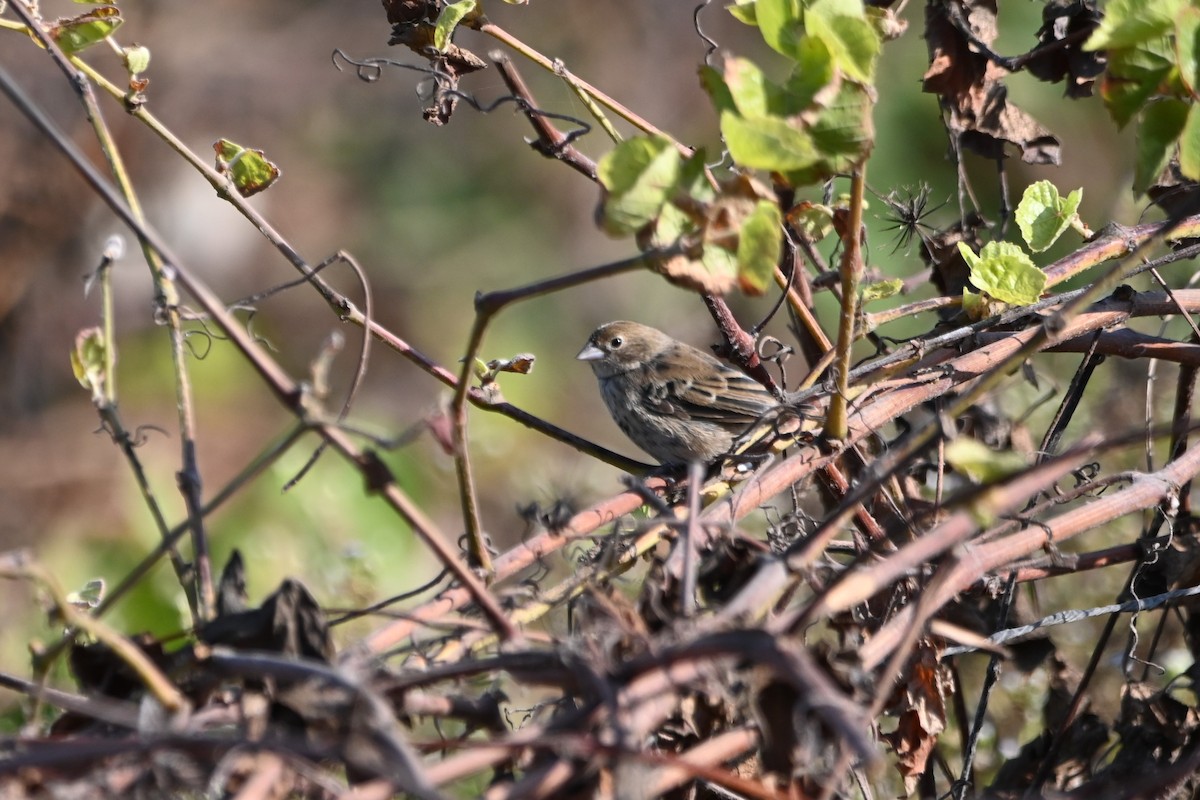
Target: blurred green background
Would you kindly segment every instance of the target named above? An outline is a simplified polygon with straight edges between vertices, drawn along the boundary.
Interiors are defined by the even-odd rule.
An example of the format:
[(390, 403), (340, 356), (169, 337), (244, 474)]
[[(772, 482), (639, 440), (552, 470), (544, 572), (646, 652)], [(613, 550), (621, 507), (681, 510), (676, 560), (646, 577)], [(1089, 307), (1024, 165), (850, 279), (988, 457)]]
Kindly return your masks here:
[[(252, 202), (312, 264), (341, 248), (354, 254), (370, 276), (380, 322), (455, 372), (472, 323), (472, 296), (582, 269), (633, 254), (633, 242), (608, 239), (593, 223), (597, 187), (525, 146), (530, 127), (510, 104), (483, 116), (462, 103), (446, 128), (421, 120), (417, 72), (388, 70), (373, 84), (332, 66), (331, 51), (420, 63), (410, 51), (386, 47), (389, 28), (378, 2), (166, 3), (126, 0), (118, 40), (151, 48), (149, 109), (206, 160), (220, 136), (263, 151), (283, 169), (282, 180)], [(153, 545), (157, 535), (120, 453), (97, 428), (97, 414), (69, 371), (68, 354), (77, 330), (100, 323), (98, 297), (84, 297), (83, 284), (110, 233), (129, 235), (9, 104), (0, 103), (0, 459), (0, 549), (29, 545), (70, 590), (97, 576), (113, 583)], [(299, 578), (330, 606), (354, 606), (420, 585), (439, 569), (392, 513), (364, 493), (360, 477), (329, 453), (297, 488), (281, 494), (315, 443), (309, 439), (209, 520), (218, 568), (234, 546), (247, 556), (251, 595), (256, 602), (286, 575)], [(521, 7), (492, 2), (489, 18), (685, 142), (719, 154), (714, 115), (695, 75), (707, 48), (692, 26), (692, 3), (559, 1)], [(535, 372), (500, 380), (507, 398), (526, 410), (611, 448), (640, 458), (603, 411), (589, 370), (572, 359), (598, 322), (635, 318), (702, 346), (714, 340), (714, 327), (698, 298), (640, 271), (521, 304), (500, 315), (484, 343), (485, 359), (534, 352)], [(291, 267), (166, 146), (105, 98), (102, 102), (153, 222), (190, 266), (228, 301), (294, 278)], [(471, 435), (486, 528), (498, 546), (507, 548), (526, 532), (517, 504), (594, 501), (617, 490), (619, 473), (497, 416), (473, 412)], [(945, 225), (957, 214), (955, 178), (935, 99), (919, 91), (926, 60), (919, 5), (911, 4), (908, 33), (885, 47), (879, 74), (876, 145), (867, 176), (878, 192), (929, 182), (934, 202), (950, 201), (932, 220)], [(1115, 130), (1097, 100), (1067, 102), (1059, 89), (1019, 76), (1010, 81), (1011, 99), (1061, 135), (1067, 147), (1057, 170), (1007, 161), (1014, 205), (1027, 182), (1047, 177), (1063, 190), (1084, 187), (1081, 216), (1093, 226), (1139, 221), (1128, 190), (1133, 140)], [(179, 446), (166, 331), (153, 325), (148, 271), (132, 246), (117, 266), (120, 409), (127, 427), (152, 426), (139, 453), (173, 524), (183, 512), (175, 485)], [(192, 365), (205, 496), (210, 496), (288, 425), (289, 419), (227, 343), (196, 336)], [(378, 345), (353, 422), (384, 435), (396, 435), (446, 400), (446, 389), (406, 361)], [(262, 303), (253, 325), (298, 377), (333, 330), (354, 337), (309, 290), (299, 287)], [(0, 62), (93, 157), (98, 155), (77, 103), (45, 54), (20, 35), (0, 30)], [(407, 490), (450, 536), (462, 532), (452, 461), (427, 437), (387, 457)], [(181, 596), (167, 567), (160, 567), (141, 590), (118, 606), (113, 622), (123, 630), (169, 632), (185, 625)], [(0, 593), (8, 617), (0, 629), (0, 669), (24, 673), (29, 638), (50, 636), (29, 586), (5, 583)], [(921, 268), (915, 252), (896, 251), (882, 202), (871, 199), (869, 265), (886, 276), (908, 276)], [(704, 30), (723, 50), (772, 61), (753, 33), (713, 3), (700, 14)], [(587, 118), (587, 111), (565, 84), (513, 55), (543, 109)], [(1000, 53), (1028, 50), (1042, 7), (1028, 2), (1002, 5)], [(966, 166), (989, 218), (997, 217), (995, 165), (972, 158)], [(466, 76), (461, 87), (486, 103), (506, 92), (494, 69)], [(773, 301), (770, 297), (733, 302), (745, 323), (756, 322)], [(900, 338), (929, 330), (933, 318), (899, 321), (883, 332)], [(88, 59), (113, 78), (121, 75), (114, 55), (97, 46)], [(456, 41), (482, 55), (498, 43), (464, 30)], [(595, 129), (579, 146), (595, 158), (612, 145)], [(336, 267), (325, 276), (355, 298), (355, 282)], [(343, 388), (353, 366), (350, 345), (334, 370)], [(74, 13), (65, 1), (44, 14)], [(825, 304), (823, 320), (834, 331), (832, 306)], [(787, 339), (781, 319), (768, 330)], [(1063, 356), (1063, 377), (1076, 359)]]

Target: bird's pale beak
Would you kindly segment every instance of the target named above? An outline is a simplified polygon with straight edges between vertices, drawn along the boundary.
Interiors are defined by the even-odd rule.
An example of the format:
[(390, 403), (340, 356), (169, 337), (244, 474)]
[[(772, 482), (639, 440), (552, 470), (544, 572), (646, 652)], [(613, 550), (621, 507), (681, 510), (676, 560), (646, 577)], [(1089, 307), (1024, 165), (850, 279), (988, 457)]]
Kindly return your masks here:
[(577, 360), (590, 361), (598, 360), (604, 357), (604, 352), (594, 344), (590, 342), (577, 354)]

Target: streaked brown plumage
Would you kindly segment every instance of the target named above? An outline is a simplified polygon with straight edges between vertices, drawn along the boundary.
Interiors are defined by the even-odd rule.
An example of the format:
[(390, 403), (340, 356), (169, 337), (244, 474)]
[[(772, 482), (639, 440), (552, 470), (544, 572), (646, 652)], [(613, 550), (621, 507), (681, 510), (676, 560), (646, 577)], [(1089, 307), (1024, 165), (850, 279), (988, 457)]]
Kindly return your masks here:
[(656, 329), (631, 321), (615, 321), (599, 326), (576, 358), (588, 362), (598, 379), (602, 396), (615, 422), (635, 444), (666, 465), (696, 460), (710, 462), (729, 451), (739, 435), (754, 423), (780, 408), (774, 396), (758, 382), (706, 352), (681, 342)]

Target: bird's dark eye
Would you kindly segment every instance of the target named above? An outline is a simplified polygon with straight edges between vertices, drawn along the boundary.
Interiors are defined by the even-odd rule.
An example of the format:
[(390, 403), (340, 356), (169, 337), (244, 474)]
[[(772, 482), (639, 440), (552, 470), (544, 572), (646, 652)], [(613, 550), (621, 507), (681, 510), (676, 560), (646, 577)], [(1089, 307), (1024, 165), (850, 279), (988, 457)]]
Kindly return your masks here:
[(609, 344), (611, 349), (616, 349), (620, 348), (623, 344), (623, 339), (618, 336), (612, 338)]

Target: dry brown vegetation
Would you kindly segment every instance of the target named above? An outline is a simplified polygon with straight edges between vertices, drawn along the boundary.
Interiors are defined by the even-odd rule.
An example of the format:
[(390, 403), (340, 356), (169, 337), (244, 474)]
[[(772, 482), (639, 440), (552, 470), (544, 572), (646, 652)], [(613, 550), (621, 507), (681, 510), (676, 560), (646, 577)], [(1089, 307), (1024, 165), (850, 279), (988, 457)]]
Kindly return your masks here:
[[(1197, 548), (1191, 489), (1200, 453), (1189, 445), (1200, 344), (1200, 290), (1190, 288), (1200, 226), (1185, 117), (1191, 100), (1171, 93), (1195, 68), (1156, 77), (1152, 110), (1117, 105), (1132, 33), (1084, 48), (1106, 18), (1092, 3), (1049, 3), (1043, 29), (1024, 29), (1020, 56), (996, 54), (996, 10), (983, 0), (930, 0), (924, 15), (884, 1), (842, 16), (826, 82), (806, 87), (810, 72), (793, 72), (787, 97), (812, 89), (807, 107), (774, 115), (748, 105), (791, 102), (749, 85), (753, 65), (722, 48), (747, 46), (746, 32), (704, 4), (674, 42), (706, 43), (697, 58), (735, 163), (701, 156), (650, 124), (634, 102), (603, 93), (603, 75), (573, 74), (493, 19), (468, 11), (449, 41), (437, 39), (455, 8), (433, 0), (384, 0), (375, 24), (397, 47), (390, 59), (333, 52), (333, 67), (381, 92), (388, 83), (418, 85), (431, 148), (448, 124), (513, 131), (509, 159), (523, 158), (512, 116), (551, 171), (579, 182), (598, 200), (597, 221), (636, 254), (563, 275), (542, 269), (504, 287), (478, 258), (453, 277), (476, 295), (468, 334), (429, 315), (412, 326), (389, 313), (439, 302), (429, 274), (377, 279), (377, 261), (343, 249), (315, 259), (248, 196), (278, 191), (253, 150), (229, 143), (199, 157), (155, 113), (156, 75), (111, 37), (83, 50), (45, 8), (15, 0), (0, 10), (0, 40), (28, 51), (67, 91), (53, 101), (21, 90), (24, 65), (1, 72), (0, 163), (14, 166), (0, 221), (5, 258), (44, 252), (51, 226), (72, 226), (97, 197), (123, 223), (149, 269), (155, 336), (168, 340), (175, 461), (149, 459), (124, 386), (139, 376), (117, 351), (120, 242), (107, 243), (90, 280), (98, 325), (74, 332), (74, 365), (112, 450), (161, 542), (154, 548), (125, 541), (140, 563), (72, 593), (34, 538), (0, 553), (0, 576), (49, 610), (50, 638), (33, 644), (31, 675), (0, 672), (0, 685), (20, 699), (4, 717), (13, 734), (0, 740), (0, 794), (6, 797), (176, 796), (285, 797), (749, 797), (1196, 796)], [(519, 401), (538, 353), (502, 352), (497, 331), (515, 317), (537, 328), (546, 349), (578, 347), (545, 309), (561, 297), (618, 299), (625, 317), (650, 317), (659, 298), (610, 288), (633, 272), (686, 289), (661, 296), (715, 322), (723, 354), (811, 419), (764, 420), (745, 449), (716, 464), (655, 468), (575, 434)], [(392, 582), (317, 600), (302, 569), (254, 600), (246, 585), (286, 554), (212, 546), (226, 507), (249, 495), (287, 528), (288, 497), (319, 494), (331, 460), (356, 478), (348, 507), (379, 501), (409, 531), (430, 574), (391, 565), (413, 588), (387, 598)], [(1022, 301), (1009, 260), (978, 266), (992, 242), (1030, 240), (1023, 176), (1005, 157), (1048, 166), (1089, 145), (1081, 129), (1062, 136), (1008, 99), (1006, 80), (1019, 72), (1056, 85), (1083, 103), (1100, 80), (1110, 112), (1140, 119), (1134, 183), (1151, 201), (1136, 225), (1088, 219), (1064, 192), (1045, 203), (1069, 244), (1034, 257), (1035, 290)], [(871, 124), (893, 99), (854, 45), (888, 48), (924, 25), (926, 111), (955, 158), (941, 165), (957, 193), (943, 225), (928, 189), (878, 191), (872, 200), (920, 255), (921, 268), (889, 287), (887, 234), (866, 223), (868, 156), (898, 133)], [(150, 132), (243, 219), (225, 219), (210, 236), (248, 226), (294, 274), (248, 281), (209, 268), (205, 246), (182, 249), (140, 209), (136, 148), (109, 130), (114, 112)], [(190, 615), (185, 630), (163, 635), (112, 622), (110, 613), (146, 584), (161, 561), (173, 569), (170, 599)], [(197, 425), (212, 386), (196, 376), (212, 352), (237, 357), (236, 379), (261, 399), (238, 410), (237, 426)], [(358, 416), (360, 389), (402, 364), (401, 394), (442, 390), (437, 404), (409, 402), (388, 436)], [(580, 461), (619, 469), (623, 488), (592, 481), (587, 499), (524, 500), (534, 469), (563, 473)], [(0, 319), (53, 314), (53, 298), (24, 293), (29, 276), (11, 271)], [(652, 174), (653, 211), (625, 201), (608, 150), (630, 158), (629, 184)], [(762, 0), (754, 28), (778, 54), (818, 58), (771, 29), (774, 0)], [(737, 138), (745, 122), (772, 124), (772, 142), (789, 151), (778, 164)], [(565, 82), (564, 110), (538, 99), (523, 73), (544, 68)], [(498, 456), (482, 432), (495, 419), (528, 438)], [(1161, 23), (1160, 37), (1195, 34), (1191, 6)], [(147, 10), (103, 5), (75, 23), (103, 24)], [(594, 388), (576, 365), (540, 367), (561, 382)], [(256, 409), (269, 405), (283, 426), (267, 441)], [(230, 448), (217, 479), (196, 454)], [(567, 418), (601, 431), (599, 404)], [(87, 513), (106, 515), (100, 498), (71, 491)], [(340, 248), (341, 224), (308, 232)], [(79, 175), (28, 167), (68, 158)], [(637, 91), (672, 90), (669, 68)], [(619, 146), (600, 137), (611, 119), (624, 131)], [(305, 566), (317, 577), (337, 558), (323, 554)], [(32, 124), (21, 148), (7, 126)], [(114, 44), (118, 66), (93, 55)], [(801, 139), (818, 154), (800, 166)]]

